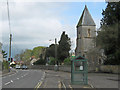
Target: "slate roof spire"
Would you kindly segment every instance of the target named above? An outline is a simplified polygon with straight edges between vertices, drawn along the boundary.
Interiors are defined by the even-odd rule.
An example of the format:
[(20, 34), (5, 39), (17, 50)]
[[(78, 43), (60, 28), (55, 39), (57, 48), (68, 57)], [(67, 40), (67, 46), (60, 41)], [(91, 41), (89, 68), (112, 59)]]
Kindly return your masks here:
[(85, 7), (80, 19), (77, 25), (77, 27), (82, 26), (96, 26), (96, 25), (93, 19), (88, 10), (87, 6), (85, 4)]

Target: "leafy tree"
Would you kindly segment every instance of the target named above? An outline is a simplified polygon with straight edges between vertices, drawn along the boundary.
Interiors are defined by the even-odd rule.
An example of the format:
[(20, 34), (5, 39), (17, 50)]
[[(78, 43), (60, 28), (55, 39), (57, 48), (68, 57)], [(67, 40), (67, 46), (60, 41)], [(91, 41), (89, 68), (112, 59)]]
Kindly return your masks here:
[(34, 62), (34, 65), (45, 65), (46, 64), (45, 60), (41, 59), (37, 60), (39, 61)]
[(58, 56), (59, 62), (63, 62), (65, 58), (69, 57), (69, 53), (71, 45), (70, 39), (66, 33), (65, 35), (65, 31), (64, 31), (61, 36), (58, 47)]
[(105, 60), (105, 64), (120, 64), (120, 59), (119, 61), (120, 55), (119, 57), (120, 49), (120, 43), (119, 45), (120, 39), (119, 40), (120, 34), (120, 30), (119, 32), (120, 28), (120, 2), (108, 2), (106, 9), (105, 10), (104, 9), (102, 13), (103, 17), (101, 21), (101, 30), (102, 31), (98, 32), (97, 41), (97, 46), (101, 46), (102, 49), (103, 47), (105, 51), (105, 55), (107, 56), (106, 62)]
[(44, 53), (45, 52), (45, 48), (47, 47), (37, 46), (39, 47), (35, 47), (32, 52), (32, 56), (35, 56), (36, 59), (39, 58), (40, 54)]
[(42, 53), (39, 57), (40, 59), (38, 61), (34, 62), (34, 65), (45, 65), (46, 63), (46, 62), (42, 57)]
[(16, 61), (19, 61), (20, 59), (20, 54), (16, 54), (14, 58), (15, 58)]
[[(46, 57), (54, 57), (55, 59), (55, 44), (51, 44), (46, 50)], [(57, 46), (58, 48), (58, 45)]]
[(49, 65), (50, 64), (51, 65), (55, 65), (56, 63), (56, 59), (54, 57), (50, 57)]

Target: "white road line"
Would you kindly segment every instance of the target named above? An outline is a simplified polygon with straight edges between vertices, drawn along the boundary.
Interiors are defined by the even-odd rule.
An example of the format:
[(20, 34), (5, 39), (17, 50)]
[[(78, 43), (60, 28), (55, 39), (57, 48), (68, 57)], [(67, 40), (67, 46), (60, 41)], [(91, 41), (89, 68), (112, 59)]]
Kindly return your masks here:
[(7, 85), (11, 83), (12, 82), (8, 82), (3, 85)]
[(13, 80), (10, 81), (13, 83)]
[(17, 78), (18, 80), (20, 79), (18, 78)]
[(40, 79), (43, 80), (43, 78)]

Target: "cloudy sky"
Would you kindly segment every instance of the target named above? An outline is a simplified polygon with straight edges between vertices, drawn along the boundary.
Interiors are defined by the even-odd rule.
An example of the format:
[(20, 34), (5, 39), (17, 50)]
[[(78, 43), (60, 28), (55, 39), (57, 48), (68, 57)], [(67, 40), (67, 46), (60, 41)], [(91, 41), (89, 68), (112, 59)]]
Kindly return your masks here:
[[(66, 32), (71, 39), (72, 43), (72, 49), (75, 49), (76, 39), (76, 26), (79, 20), (83, 10), (86, 4), (96, 24), (96, 26), (98, 29), (100, 25), (100, 21), (102, 17), (102, 9), (105, 9), (107, 3), (103, 2), (59, 2), (18, 2), (14, 1), (9, 3), (10, 16), (11, 22), (11, 32), (13, 36), (12, 39), (12, 50), (13, 56), (15, 55), (17, 51), (23, 50), (29, 48), (27, 49), (32, 49), (37, 46), (48, 46), (52, 43), (54, 43), (54, 39), (57, 38), (58, 42), (63, 31), (67, 31)], [(0, 18), (0, 42), (4, 43), (3, 44), (3, 49), (7, 51), (8, 53), (9, 47), (9, 36), (10, 32), (8, 24), (7, 7), (6, 1), (2, 3), (0, 3), (2, 7), (2, 10), (0, 10), (0, 14), (2, 18)], [(51, 40), (53, 41), (48, 41)]]

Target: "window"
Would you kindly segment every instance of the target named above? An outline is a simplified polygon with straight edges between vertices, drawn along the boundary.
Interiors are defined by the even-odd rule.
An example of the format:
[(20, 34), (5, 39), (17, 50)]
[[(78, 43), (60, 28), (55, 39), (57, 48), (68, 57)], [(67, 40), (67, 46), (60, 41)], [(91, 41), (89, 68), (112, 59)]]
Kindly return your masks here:
[(90, 33), (91, 35), (90, 30), (90, 29), (88, 29), (88, 37), (90, 37)]

